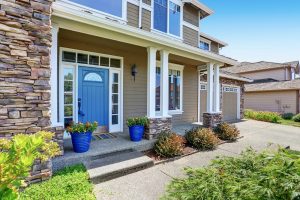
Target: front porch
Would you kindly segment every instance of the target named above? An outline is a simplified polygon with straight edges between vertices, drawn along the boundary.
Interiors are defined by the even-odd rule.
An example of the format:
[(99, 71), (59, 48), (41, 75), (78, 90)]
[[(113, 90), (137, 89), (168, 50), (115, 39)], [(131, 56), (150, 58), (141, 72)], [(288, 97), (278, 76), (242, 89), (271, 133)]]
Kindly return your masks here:
[[(156, 139), (150, 140), (143, 139), (141, 142), (131, 142), (128, 133), (115, 133), (115, 138), (106, 139), (100, 140), (96, 140), (91, 142), (90, 150), (88, 152), (79, 154), (74, 152), (72, 148), (72, 144), (70, 139), (64, 139), (64, 155), (53, 159), (52, 164), (52, 168), (54, 172), (64, 167), (87, 162), (97, 159), (119, 154), (133, 150), (141, 152), (146, 151), (152, 149)], [(185, 134), (185, 131), (200, 125), (186, 124), (181, 124), (179, 125), (173, 125), (172, 131), (178, 134), (183, 135)]]

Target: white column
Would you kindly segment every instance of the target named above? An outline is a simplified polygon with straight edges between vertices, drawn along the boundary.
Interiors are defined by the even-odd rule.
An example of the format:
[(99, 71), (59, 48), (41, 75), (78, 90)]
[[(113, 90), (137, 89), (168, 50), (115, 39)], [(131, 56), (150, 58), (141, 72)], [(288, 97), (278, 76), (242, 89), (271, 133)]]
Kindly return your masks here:
[(208, 63), (207, 66), (207, 112), (209, 113), (213, 113), (213, 65), (212, 63)]
[(56, 127), (54, 126), (59, 126), (58, 121), (58, 95), (58, 78), (57, 80), (58, 74), (58, 61), (57, 63), (58, 57), (57, 58), (58, 52), (58, 34), (59, 28), (56, 24), (52, 24), (52, 31), (51, 29), (52, 37), (52, 44), (50, 54), (50, 66), (51, 74), (50, 78), (51, 92), (51, 100), (50, 98), (51, 104), (51, 126)]
[(169, 103), (169, 89), (168, 72), (169, 56), (169, 52), (163, 50), (160, 52), (161, 62), (161, 73), (160, 98), (160, 105), (161, 113), (162, 117), (168, 117)]
[(213, 103), (213, 111), (217, 113), (218, 112), (220, 112), (220, 65), (216, 64), (214, 66), (214, 86)]
[(150, 118), (155, 118), (155, 111), (156, 85), (156, 55), (157, 49), (152, 47), (148, 47), (148, 63), (147, 82), (147, 116)]

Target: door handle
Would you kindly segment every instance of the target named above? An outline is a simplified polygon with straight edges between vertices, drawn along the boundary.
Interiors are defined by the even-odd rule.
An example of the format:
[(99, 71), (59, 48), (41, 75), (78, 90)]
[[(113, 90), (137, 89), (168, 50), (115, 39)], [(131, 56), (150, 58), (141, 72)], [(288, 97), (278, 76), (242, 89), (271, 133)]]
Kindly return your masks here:
[(84, 113), (81, 109), (82, 102), (81, 98), (78, 98), (78, 114), (83, 117), (86, 115)]

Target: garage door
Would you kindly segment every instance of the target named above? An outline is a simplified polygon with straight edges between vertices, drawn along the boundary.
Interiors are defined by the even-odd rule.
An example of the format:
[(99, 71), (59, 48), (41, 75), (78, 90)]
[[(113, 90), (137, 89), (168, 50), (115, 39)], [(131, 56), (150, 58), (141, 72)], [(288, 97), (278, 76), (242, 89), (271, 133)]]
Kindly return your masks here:
[(234, 121), (238, 119), (239, 118), (238, 114), (239, 110), (238, 108), (240, 105), (238, 96), (239, 90), (240, 89), (236, 87), (224, 86), (223, 89), (223, 106), (222, 104), (223, 120), (226, 121)]

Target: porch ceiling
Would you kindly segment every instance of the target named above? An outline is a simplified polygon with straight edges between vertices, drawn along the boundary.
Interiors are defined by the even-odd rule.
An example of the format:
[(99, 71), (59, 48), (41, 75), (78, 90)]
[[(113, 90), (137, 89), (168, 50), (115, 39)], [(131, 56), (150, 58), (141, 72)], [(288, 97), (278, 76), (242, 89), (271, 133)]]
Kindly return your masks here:
[[(59, 34), (59, 46), (64, 47), (71, 48), (67, 45), (71, 43), (74, 44), (80, 42), (79, 50), (84, 50), (88, 49), (94, 52), (115, 55), (115, 52), (124, 52), (138, 55), (142, 52), (146, 52), (146, 48), (135, 45), (130, 44), (117, 41), (103, 38), (85, 34), (64, 29), (60, 29)], [(169, 62), (172, 63), (188, 66), (202, 66), (205, 68), (206, 63), (174, 54), (170, 54), (169, 58)], [(102, 49), (110, 49), (112, 52), (97, 52)], [(157, 51), (157, 60), (160, 60), (160, 55)], [(83, 48), (82, 44), (86, 45)]]
[(92, 17), (92, 16), (84, 14), (84, 19), (76, 15), (69, 16), (65, 13), (61, 13), (55, 8), (52, 18), (52, 22), (62, 28), (86, 34), (126, 43), (129, 44), (133, 44), (144, 48), (149, 47), (153, 47), (166, 50), (173, 54), (191, 59), (197, 60), (203, 62), (211, 62), (216, 63), (222, 65), (225, 63), (236, 64), (236, 62), (231, 59), (209, 52), (200, 49), (166, 37), (125, 25), (118, 24), (118, 23), (106, 20), (98, 19), (93, 17), (93, 21), (85, 19), (85, 17)]

